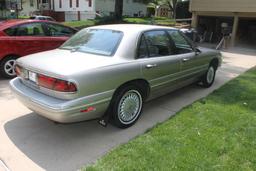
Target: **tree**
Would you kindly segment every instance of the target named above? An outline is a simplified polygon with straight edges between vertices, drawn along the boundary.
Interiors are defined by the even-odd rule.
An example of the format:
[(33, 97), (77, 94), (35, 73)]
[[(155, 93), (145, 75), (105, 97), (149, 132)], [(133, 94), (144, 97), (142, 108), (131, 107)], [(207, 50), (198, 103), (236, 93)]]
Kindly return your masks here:
[(172, 15), (170, 16), (174, 19), (176, 19), (176, 15), (177, 11), (176, 13), (177, 9), (177, 6), (180, 1), (186, 1), (184, 0), (155, 0), (151, 3), (155, 4), (155, 8), (157, 5), (167, 4), (169, 7)]
[(114, 16), (116, 20), (121, 20), (122, 19), (123, 7), (123, 0), (115, 0), (115, 9)]
[(175, 19), (176, 19), (176, 12), (178, 1), (179, 0), (168, 0), (167, 3), (172, 13), (172, 18)]

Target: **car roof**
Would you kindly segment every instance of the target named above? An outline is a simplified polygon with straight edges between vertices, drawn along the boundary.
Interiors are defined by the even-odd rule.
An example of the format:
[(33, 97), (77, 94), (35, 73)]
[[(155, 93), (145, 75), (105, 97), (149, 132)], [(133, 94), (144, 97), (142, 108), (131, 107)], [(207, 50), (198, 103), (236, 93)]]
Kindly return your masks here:
[(129, 32), (137, 33), (149, 30), (166, 29), (178, 30), (176, 28), (164, 26), (149, 25), (137, 24), (114, 24), (112, 25), (105, 25), (89, 27), (89, 28), (102, 29), (108, 29), (124, 32), (124, 33)]
[(0, 30), (5, 30), (7, 28), (18, 25), (27, 23), (42, 22), (53, 23), (60, 24), (52, 21), (44, 20), (39, 20), (23, 19), (13, 19), (11, 20), (7, 20), (0, 23)]

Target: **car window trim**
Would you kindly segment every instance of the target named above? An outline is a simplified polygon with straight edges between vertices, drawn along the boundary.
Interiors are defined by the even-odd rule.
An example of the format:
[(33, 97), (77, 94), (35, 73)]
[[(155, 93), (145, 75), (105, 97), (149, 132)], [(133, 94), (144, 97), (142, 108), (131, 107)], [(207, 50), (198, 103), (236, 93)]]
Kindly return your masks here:
[[(141, 59), (148, 58), (149, 58), (149, 51), (147, 41), (145, 40), (145, 36), (143, 32), (142, 34), (140, 34), (138, 39), (136, 40), (138, 40), (137, 43), (135, 53), (135, 59)], [(142, 58), (143, 57), (140, 58), (139, 55), (139, 50), (141, 43), (143, 39), (143, 37), (146, 45), (146, 56)]]

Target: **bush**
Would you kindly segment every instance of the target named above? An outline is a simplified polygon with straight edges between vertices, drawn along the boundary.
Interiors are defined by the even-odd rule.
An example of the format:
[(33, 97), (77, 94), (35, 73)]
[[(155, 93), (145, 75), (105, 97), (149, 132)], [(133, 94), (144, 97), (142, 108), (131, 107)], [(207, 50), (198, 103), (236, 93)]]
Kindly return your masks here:
[(118, 20), (117, 22), (114, 16), (105, 16), (103, 17), (97, 18), (96, 21), (96, 25), (109, 24), (114, 24), (119, 23)]

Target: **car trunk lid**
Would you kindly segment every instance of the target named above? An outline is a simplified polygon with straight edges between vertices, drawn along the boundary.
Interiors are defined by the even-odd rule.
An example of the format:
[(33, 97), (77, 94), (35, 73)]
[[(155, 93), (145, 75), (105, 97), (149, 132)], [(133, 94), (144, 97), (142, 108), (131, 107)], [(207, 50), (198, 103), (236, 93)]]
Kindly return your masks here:
[(93, 69), (106, 66), (115, 63), (111, 56), (102, 56), (91, 54), (79, 52), (73, 52), (69, 50), (65, 50), (57, 49), (56, 50), (48, 51), (31, 55), (21, 58), (17, 60), (17, 64), (29, 70), (31, 70), (35, 72), (53, 76), (62, 77), (67, 77), (84, 71)]

